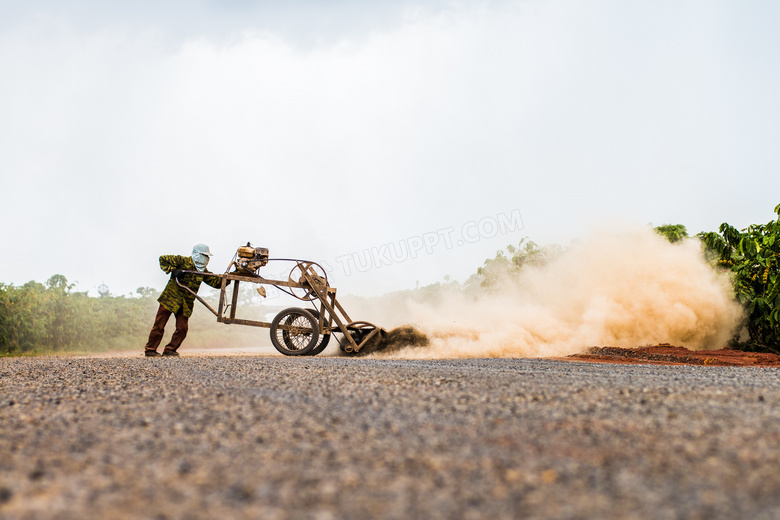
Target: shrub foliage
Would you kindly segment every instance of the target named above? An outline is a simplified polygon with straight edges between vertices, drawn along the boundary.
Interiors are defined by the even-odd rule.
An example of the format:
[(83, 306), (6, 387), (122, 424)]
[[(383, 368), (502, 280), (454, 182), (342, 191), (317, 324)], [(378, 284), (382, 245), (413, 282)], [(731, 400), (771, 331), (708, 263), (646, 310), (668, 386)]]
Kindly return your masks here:
[(746, 328), (749, 339), (736, 345), (753, 350), (764, 350), (780, 354), (780, 280), (778, 276), (778, 263), (780, 259), (780, 204), (774, 210), (777, 218), (763, 225), (752, 225), (740, 231), (727, 223), (720, 224), (719, 232), (700, 233), (699, 236), (706, 245), (715, 264), (721, 268), (730, 270), (733, 276), (735, 296), (745, 307), (747, 315)]
[(106, 350), (120, 347), (124, 344), (142, 344), (148, 332), (150, 315), (155, 314), (157, 293), (147, 288), (139, 288), (139, 297), (110, 297), (90, 298), (87, 293), (73, 292), (73, 287), (64, 276), (57, 274), (48, 279), (45, 284), (32, 281), (20, 286), (0, 284), (0, 354), (15, 354), (87, 350)]

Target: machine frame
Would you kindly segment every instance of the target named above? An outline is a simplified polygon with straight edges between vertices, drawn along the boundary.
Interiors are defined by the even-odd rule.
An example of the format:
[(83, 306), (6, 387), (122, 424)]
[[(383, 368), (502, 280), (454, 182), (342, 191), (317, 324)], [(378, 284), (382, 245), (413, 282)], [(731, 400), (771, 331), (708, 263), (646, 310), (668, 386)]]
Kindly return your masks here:
[[(330, 287), (324, 268), (315, 262), (295, 259), (270, 259), (266, 257), (248, 268), (243, 266), (239, 255), (242, 247), (223, 274), (194, 271), (180, 271), (184, 274), (218, 277), (222, 279), (218, 306), (216, 310), (196, 293), (175, 279), (178, 286), (191, 294), (216, 316), (219, 323), (244, 325), (271, 329), (271, 340), (277, 350), (286, 355), (316, 355), (323, 351), (333, 333), (341, 334), (342, 338), (336, 338), (342, 351), (348, 354), (358, 354), (370, 341), (375, 341), (386, 334), (385, 330), (369, 322), (363, 321), (353, 321), (336, 297), (336, 288)], [(288, 308), (279, 312), (271, 323), (267, 322), (237, 318), (239, 290), (241, 283), (272, 286), (302, 301), (312, 303), (316, 309)], [(257, 266), (265, 266), (269, 261), (294, 262), (286, 281), (262, 277)], [(232, 284), (232, 293), (228, 299), (228, 286)], [(261, 296), (266, 293), (258, 287)]]

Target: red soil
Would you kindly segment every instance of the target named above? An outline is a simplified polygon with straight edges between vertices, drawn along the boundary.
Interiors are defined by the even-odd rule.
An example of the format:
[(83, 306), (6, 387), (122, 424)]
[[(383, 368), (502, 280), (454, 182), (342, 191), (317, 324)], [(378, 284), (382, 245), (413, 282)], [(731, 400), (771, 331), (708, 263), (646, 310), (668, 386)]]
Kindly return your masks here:
[(745, 366), (780, 367), (780, 355), (765, 353), (746, 352), (726, 349), (703, 351), (694, 351), (668, 344), (633, 348), (601, 347), (591, 347), (585, 353), (572, 355), (563, 359), (567, 360), (612, 363), (679, 365)]

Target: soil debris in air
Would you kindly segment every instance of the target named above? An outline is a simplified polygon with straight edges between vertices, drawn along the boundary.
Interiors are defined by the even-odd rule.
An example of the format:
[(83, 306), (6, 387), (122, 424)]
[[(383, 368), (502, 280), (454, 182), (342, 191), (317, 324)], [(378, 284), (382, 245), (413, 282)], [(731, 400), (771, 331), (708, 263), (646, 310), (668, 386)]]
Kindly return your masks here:
[(402, 349), (413, 347), (424, 347), (429, 344), (429, 340), (427, 336), (418, 329), (410, 325), (403, 325), (383, 334), (378, 334), (367, 343), (359, 352), (361, 356), (379, 352), (386, 353), (396, 352)]

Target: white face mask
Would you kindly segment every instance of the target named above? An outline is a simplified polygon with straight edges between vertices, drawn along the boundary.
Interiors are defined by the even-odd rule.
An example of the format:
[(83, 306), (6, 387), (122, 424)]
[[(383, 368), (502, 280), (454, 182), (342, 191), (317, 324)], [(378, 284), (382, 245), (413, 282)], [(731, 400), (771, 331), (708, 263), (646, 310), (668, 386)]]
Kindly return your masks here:
[(209, 257), (204, 254), (200, 253), (193, 253), (191, 257), (198, 271), (204, 271), (209, 261)]
[(210, 251), (207, 245), (203, 244), (198, 244), (193, 247), (191, 257), (198, 271), (203, 272), (209, 262), (210, 255)]

